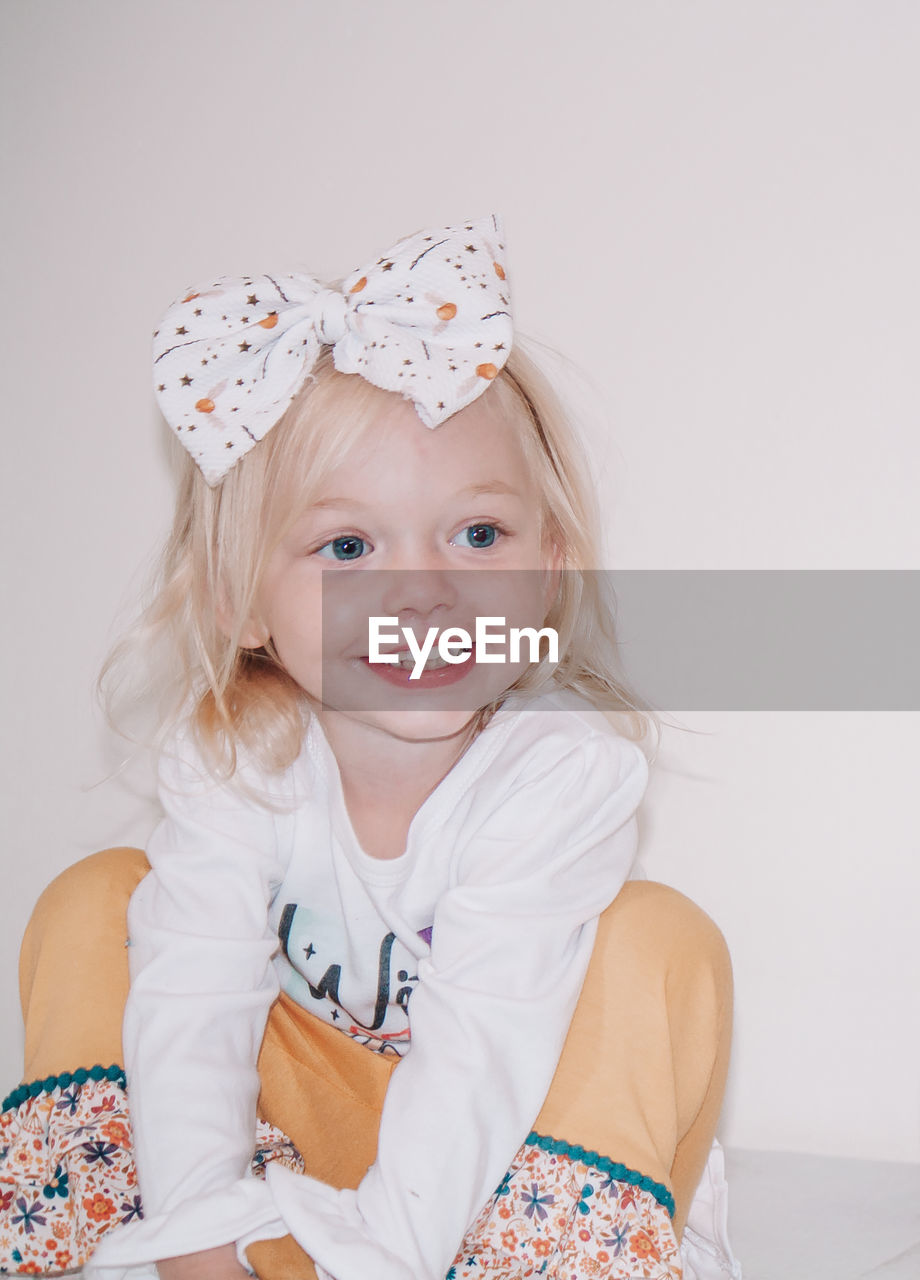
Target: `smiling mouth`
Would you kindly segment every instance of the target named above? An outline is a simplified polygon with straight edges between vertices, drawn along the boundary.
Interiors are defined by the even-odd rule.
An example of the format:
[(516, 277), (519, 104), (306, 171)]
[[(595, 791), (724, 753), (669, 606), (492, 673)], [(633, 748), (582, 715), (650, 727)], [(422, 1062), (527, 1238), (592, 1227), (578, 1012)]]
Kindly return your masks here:
[[(361, 655), (360, 660), (374, 667), (382, 666), (411, 672), (415, 670), (417, 659), (407, 648), (406, 650), (390, 651), (390, 657), (395, 651), (398, 658), (397, 663), (370, 663), (369, 655)], [(449, 666), (464, 666), (472, 653), (472, 647), (455, 651), (458, 656), (463, 655), (463, 662), (448, 663), (435, 649), (428, 657), (422, 669), (424, 671), (440, 669)]]
[(464, 652), (463, 661), (447, 663), (436, 651), (429, 656), (424, 666), (417, 670), (415, 657), (408, 651), (398, 651), (399, 662), (395, 663), (370, 662), (369, 656), (363, 655), (356, 659), (378, 680), (404, 692), (412, 693), (433, 692), (465, 681), (475, 669), (472, 648)]

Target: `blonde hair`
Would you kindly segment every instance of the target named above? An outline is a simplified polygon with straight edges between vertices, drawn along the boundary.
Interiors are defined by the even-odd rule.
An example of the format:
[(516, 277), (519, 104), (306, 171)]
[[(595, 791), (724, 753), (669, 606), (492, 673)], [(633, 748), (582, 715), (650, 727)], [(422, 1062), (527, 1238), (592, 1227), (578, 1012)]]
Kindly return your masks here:
[[(318, 495), (331, 472), (350, 457), (393, 397), (358, 376), (338, 373), (326, 349), (305, 386), (267, 436), (240, 460), (217, 488), (209, 487), (185, 450), (173, 526), (161, 558), (152, 600), (137, 624), (113, 650), (100, 675), (99, 688), (111, 721), (122, 727), (125, 706), (137, 707), (139, 696), (153, 711), (153, 725), (146, 735), (158, 746), (186, 716), (214, 776), (228, 778), (235, 774), (240, 750), (268, 771), (279, 771), (291, 764), (301, 751), (308, 698), (281, 664), (270, 640), (255, 651), (240, 645), (270, 556), (288, 529)], [(612, 717), (625, 735), (641, 741), (658, 725), (651, 708), (630, 691), (619, 674), (613, 614), (604, 574), (593, 572), (591, 561), (601, 543), (599, 514), (585, 456), (553, 390), (519, 344), (486, 393), (521, 422), (520, 441), (543, 498), (544, 534), (562, 553), (564, 573), (545, 624), (558, 630), (561, 661), (550, 669), (544, 660), (511, 686), (525, 693), (552, 685), (575, 691)], [(474, 716), (473, 733), (482, 730), (504, 696)], [(138, 657), (147, 676), (139, 690), (135, 673)]]

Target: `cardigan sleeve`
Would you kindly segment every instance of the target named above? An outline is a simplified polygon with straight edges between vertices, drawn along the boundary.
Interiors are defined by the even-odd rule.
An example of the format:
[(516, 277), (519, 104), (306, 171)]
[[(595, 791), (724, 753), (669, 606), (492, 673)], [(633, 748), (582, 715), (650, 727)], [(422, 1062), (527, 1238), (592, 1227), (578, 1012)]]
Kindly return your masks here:
[(355, 1192), (339, 1192), (335, 1201), (286, 1169), (269, 1170), (269, 1184), (289, 1228), (328, 1276), (343, 1280), (443, 1280), (468, 1227), (497, 1185), (530, 1130), (548, 1091), (591, 956), (598, 915), (612, 902), (631, 870), (637, 843), (635, 812), (648, 781), (646, 760), (634, 743), (597, 733), (560, 756), (557, 743), (548, 742), (525, 772), (497, 798), (460, 855), (453, 881), (436, 906), (430, 957), (419, 964), (419, 983), (410, 1003), (411, 1049), (392, 1075), (384, 1105), (376, 1161)]
[(268, 925), (268, 904), (283, 872), (271, 809), (209, 779), (193, 747), (186, 741), (161, 761), (159, 790), (164, 814), (146, 849), (151, 870), (132, 895), (128, 915), (131, 984), (123, 1025), (126, 1076), (144, 1220), (107, 1235), (87, 1268), (86, 1276), (141, 1275), (157, 1259), (235, 1241), (242, 1231), (258, 1229), (263, 1236), (283, 1233), (266, 1186), (248, 1175), (254, 1144), (258, 1088), (256, 1061), (270, 1004), (279, 990), (271, 958), (278, 942)]

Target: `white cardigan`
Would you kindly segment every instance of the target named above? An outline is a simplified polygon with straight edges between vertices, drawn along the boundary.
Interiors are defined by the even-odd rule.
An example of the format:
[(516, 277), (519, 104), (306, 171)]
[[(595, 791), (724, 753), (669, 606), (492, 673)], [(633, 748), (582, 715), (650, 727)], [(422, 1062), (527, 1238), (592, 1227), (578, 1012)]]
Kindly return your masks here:
[[(267, 804), (211, 781), (187, 737), (162, 764), (160, 791), (165, 815), (148, 844), (152, 869), (132, 898), (129, 915), (132, 985), (125, 1016), (124, 1045), (138, 1171), (146, 1218), (107, 1235), (84, 1274), (101, 1280), (154, 1275), (154, 1260), (236, 1241), (241, 1258), (248, 1243), (289, 1232), (334, 1280), (442, 1280), (468, 1227), (499, 1182), (530, 1129), (548, 1091), (592, 951), (597, 919), (630, 874), (637, 846), (635, 812), (648, 782), (645, 757), (580, 698), (556, 692), (527, 702), (510, 698), (414, 816), (403, 856), (379, 861), (361, 850), (349, 821), (335, 758), (316, 718), (309, 722), (302, 753), (285, 775), (269, 780), (244, 764), (242, 778)], [(383, 1110), (377, 1159), (356, 1191), (337, 1189), (271, 1164), (264, 1182), (250, 1175), (258, 1081), (255, 1065), (267, 1015), (280, 987), (318, 1016), (382, 1051), (405, 1053), (411, 1012), (412, 1049), (391, 1079)]]

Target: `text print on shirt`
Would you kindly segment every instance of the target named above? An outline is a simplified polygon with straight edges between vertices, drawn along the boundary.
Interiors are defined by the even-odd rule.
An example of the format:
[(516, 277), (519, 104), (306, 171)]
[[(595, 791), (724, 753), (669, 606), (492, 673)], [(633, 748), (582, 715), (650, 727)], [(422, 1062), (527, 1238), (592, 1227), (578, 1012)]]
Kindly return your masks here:
[[(349, 1019), (348, 1026), (339, 1028), (375, 1052), (403, 1054), (409, 1046), (408, 1003), (419, 977), (413, 972), (415, 960), (390, 931), (382, 938), (375, 959), (377, 974), (374, 1006), (354, 1011), (354, 1004), (348, 1000), (348, 988), (367, 989), (367, 984), (358, 980), (351, 981), (341, 960), (330, 961), (331, 956), (343, 954), (344, 940), (324, 936), (323, 920), (295, 902), (284, 905), (278, 928), (281, 945), (295, 972), (290, 973), (285, 983), (286, 993), (303, 1005), (308, 992), (311, 1000), (325, 1005), (327, 1013), (317, 1010), (317, 1014), (338, 1025), (343, 1014)], [(430, 944), (431, 928), (418, 931), (421, 938)]]

